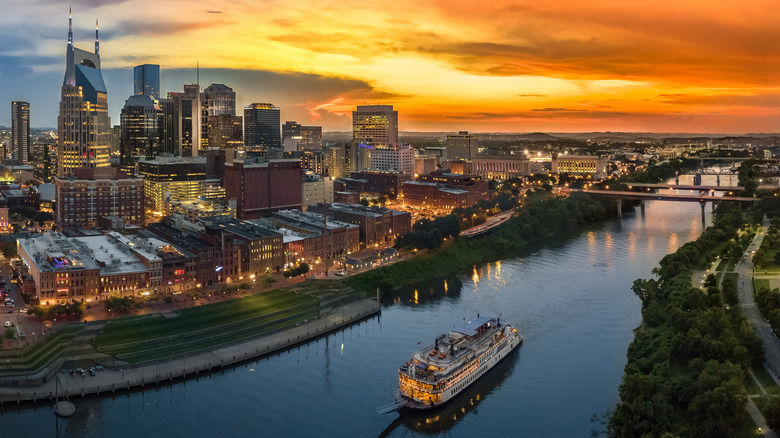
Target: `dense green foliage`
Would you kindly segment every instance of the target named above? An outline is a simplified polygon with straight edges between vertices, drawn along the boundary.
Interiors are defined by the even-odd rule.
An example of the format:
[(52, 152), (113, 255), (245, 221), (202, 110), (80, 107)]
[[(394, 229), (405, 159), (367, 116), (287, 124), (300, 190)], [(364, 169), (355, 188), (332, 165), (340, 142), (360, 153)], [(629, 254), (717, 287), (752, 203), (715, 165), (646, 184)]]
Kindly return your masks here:
[(104, 307), (107, 311), (122, 312), (126, 312), (130, 310), (137, 309), (143, 307), (143, 302), (134, 298), (130, 296), (125, 297), (110, 297), (106, 299), (103, 303)]
[(729, 301), (733, 300), (730, 284), (725, 284), (721, 296), (713, 276), (706, 280), (705, 291), (691, 286), (691, 270), (703, 268), (721, 242), (735, 237), (743, 219), (737, 207), (723, 204), (716, 209), (713, 225), (705, 230), (697, 241), (686, 243), (676, 252), (663, 258), (654, 272), (660, 277), (656, 280), (637, 280), (632, 288), (642, 301), (643, 325), (638, 331), (627, 353), (628, 361), (620, 391), (621, 400), (610, 419), (609, 430), (612, 437), (653, 437), (671, 433), (682, 436), (730, 437), (744, 417), (747, 397), (744, 387), (745, 370), (752, 364), (762, 364), (764, 353), (762, 343), (738, 309), (725, 310), (722, 297)]
[(40, 306), (35, 306), (29, 309), (28, 314), (36, 316), (46, 320), (51, 320), (61, 316), (71, 316), (75, 318), (80, 318), (84, 315), (85, 305), (82, 303), (72, 303), (68, 304), (58, 304), (46, 306), (38, 305)]
[(306, 273), (310, 271), (310, 266), (306, 263), (301, 263), (293, 268), (284, 271), (283, 274), (285, 278), (295, 277)]
[(582, 225), (603, 219), (615, 212), (609, 209), (614, 208), (612, 202), (596, 200), (583, 193), (573, 193), (571, 197), (540, 200), (527, 205), (500, 227), (488, 234), (473, 238), (459, 238), (450, 245), (433, 253), (356, 275), (348, 280), (349, 284), (359, 290), (372, 291), (379, 287), (385, 292), (406, 285), (465, 269), (483, 261), (500, 256), (510, 251), (524, 249), (529, 242), (538, 241), (556, 235), (562, 235), (580, 230)]
[(404, 248), (431, 249), (438, 248), (442, 243), (444, 238), (453, 238), (458, 236), (460, 232), (460, 219), (455, 215), (451, 214), (443, 217), (438, 217), (433, 220), (426, 219), (422, 219), (416, 222), (413, 227), (413, 231), (396, 239), (395, 248), (399, 249)]

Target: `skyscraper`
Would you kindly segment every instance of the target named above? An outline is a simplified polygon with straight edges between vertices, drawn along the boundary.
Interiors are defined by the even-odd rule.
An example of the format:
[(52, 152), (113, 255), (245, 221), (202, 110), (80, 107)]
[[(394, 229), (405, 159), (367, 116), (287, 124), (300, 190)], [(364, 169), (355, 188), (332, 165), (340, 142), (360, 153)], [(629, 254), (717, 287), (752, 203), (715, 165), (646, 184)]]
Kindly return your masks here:
[(397, 149), (398, 143), (398, 114), (391, 105), (365, 105), (363, 106), (357, 106), (357, 110), (353, 112), (353, 141), (359, 144), (380, 149)]
[(153, 64), (144, 64), (134, 67), (134, 94), (139, 95), (146, 95), (154, 97), (156, 99), (160, 99), (160, 66)]
[(209, 140), (210, 137), (209, 132), (210, 118), (223, 115), (232, 116), (236, 116), (236, 94), (233, 89), (223, 84), (212, 84), (205, 89), (201, 95), (201, 144), (202, 148), (210, 147)]
[(151, 96), (145, 95), (135, 95), (128, 98), (121, 112), (120, 162), (120, 169), (129, 174), (133, 174), (136, 161), (140, 158), (152, 158), (159, 153), (159, 137), (160, 133), (159, 122), (161, 120), (160, 109)]
[(280, 108), (269, 103), (254, 103), (244, 107), (244, 143), (247, 148), (258, 147), (280, 149), (282, 145), (281, 140), (281, 135)]
[(13, 101), (11, 113), (12, 120), (11, 127), (11, 138), (10, 142), (13, 160), (21, 164), (28, 164), (31, 152), (30, 149), (30, 107), (28, 102)]
[(107, 92), (100, 68), (99, 42), (97, 24), (94, 53), (73, 47), (72, 19), (69, 14), (69, 29), (66, 56), (66, 71), (62, 88), (58, 122), (58, 177), (71, 176), (75, 167), (106, 167), (110, 165), (109, 156), (109, 132)]
[(188, 85), (184, 85), (184, 92), (174, 92), (168, 93), (168, 98), (172, 101), (173, 153), (178, 156), (185, 157), (199, 156), (201, 145), (201, 95), (198, 84), (192, 84)]
[(282, 125), (282, 140), (285, 144), (287, 139), (295, 139), (300, 150), (322, 150), (322, 126), (304, 126), (294, 121), (286, 121), (284, 125)]

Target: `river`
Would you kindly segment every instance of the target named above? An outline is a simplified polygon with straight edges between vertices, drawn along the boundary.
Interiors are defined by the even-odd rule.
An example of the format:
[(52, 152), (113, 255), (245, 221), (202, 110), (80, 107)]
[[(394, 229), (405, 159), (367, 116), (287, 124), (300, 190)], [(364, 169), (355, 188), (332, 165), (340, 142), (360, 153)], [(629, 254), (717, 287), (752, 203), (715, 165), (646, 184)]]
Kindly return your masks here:
[[(640, 302), (629, 289), (636, 278), (648, 278), (659, 259), (700, 234), (703, 228), (699, 204), (650, 201), (643, 216), (637, 207), (618, 219), (600, 223), (571, 238), (512, 258), (474, 267), (471, 272), (411, 287), (384, 298), (382, 315), (291, 351), (187, 382), (111, 397), (76, 399), (77, 414), (69, 420), (57, 420), (50, 406), (4, 405), (0, 410), (3, 435), (13, 437), (81, 437), (194, 436), (201, 437), (308, 436), (412, 437), (436, 434), (455, 437), (468, 436), (589, 437), (592, 431), (605, 428), (590, 417), (605, 412), (619, 401), (618, 390), (626, 360), (626, 350), (641, 319)], [(374, 408), (392, 401), (397, 384), (397, 369), (419, 346), (432, 343), (434, 336), (478, 315), (499, 315), (517, 326), (526, 339), (523, 346), (444, 409), (433, 413), (377, 415)], [(711, 209), (705, 208), (708, 223)]]

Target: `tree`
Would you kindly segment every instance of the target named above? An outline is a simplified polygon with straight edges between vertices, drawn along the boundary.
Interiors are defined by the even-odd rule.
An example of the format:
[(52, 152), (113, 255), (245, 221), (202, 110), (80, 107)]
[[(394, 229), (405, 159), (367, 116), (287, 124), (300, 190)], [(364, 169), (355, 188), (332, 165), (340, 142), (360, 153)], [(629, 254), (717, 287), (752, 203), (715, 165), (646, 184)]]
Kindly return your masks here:
[(368, 205), (369, 207), (369, 202), (367, 198), (360, 198), (362, 199), (358, 202), (362, 205), (367, 207)]
[(16, 335), (16, 330), (13, 328), (10, 327), (5, 330), (5, 335), (4, 333), (5, 339), (14, 339)]
[(771, 398), (767, 408), (767, 411), (765, 412), (767, 425), (772, 429), (776, 431), (780, 429), (780, 396), (776, 395)]

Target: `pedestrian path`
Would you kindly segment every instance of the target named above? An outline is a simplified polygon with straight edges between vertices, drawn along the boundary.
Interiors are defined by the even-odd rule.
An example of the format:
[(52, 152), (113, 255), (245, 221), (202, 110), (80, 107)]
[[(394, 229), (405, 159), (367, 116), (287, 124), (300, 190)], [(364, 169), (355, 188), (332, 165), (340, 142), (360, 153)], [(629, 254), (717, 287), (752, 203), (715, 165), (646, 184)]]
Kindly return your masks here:
[[(107, 393), (169, 382), (175, 379), (209, 372), (255, 358), (275, 353), (312, 340), (378, 314), (381, 310), (381, 305), (374, 300), (364, 299), (343, 305), (317, 318), (287, 329), (243, 343), (219, 348), (212, 351), (144, 366), (136, 367), (126, 364), (118, 364), (98, 372), (95, 376), (71, 377), (69, 373), (58, 373), (65, 395), (70, 396)], [(30, 387), (0, 387), (0, 403), (54, 399), (56, 379), (51, 375), (42, 385)], [(72, 344), (73, 348), (68, 350), (67, 360), (90, 358), (100, 354)], [(89, 326), (89, 331), (79, 335), (80, 342), (87, 341), (95, 326)]]

